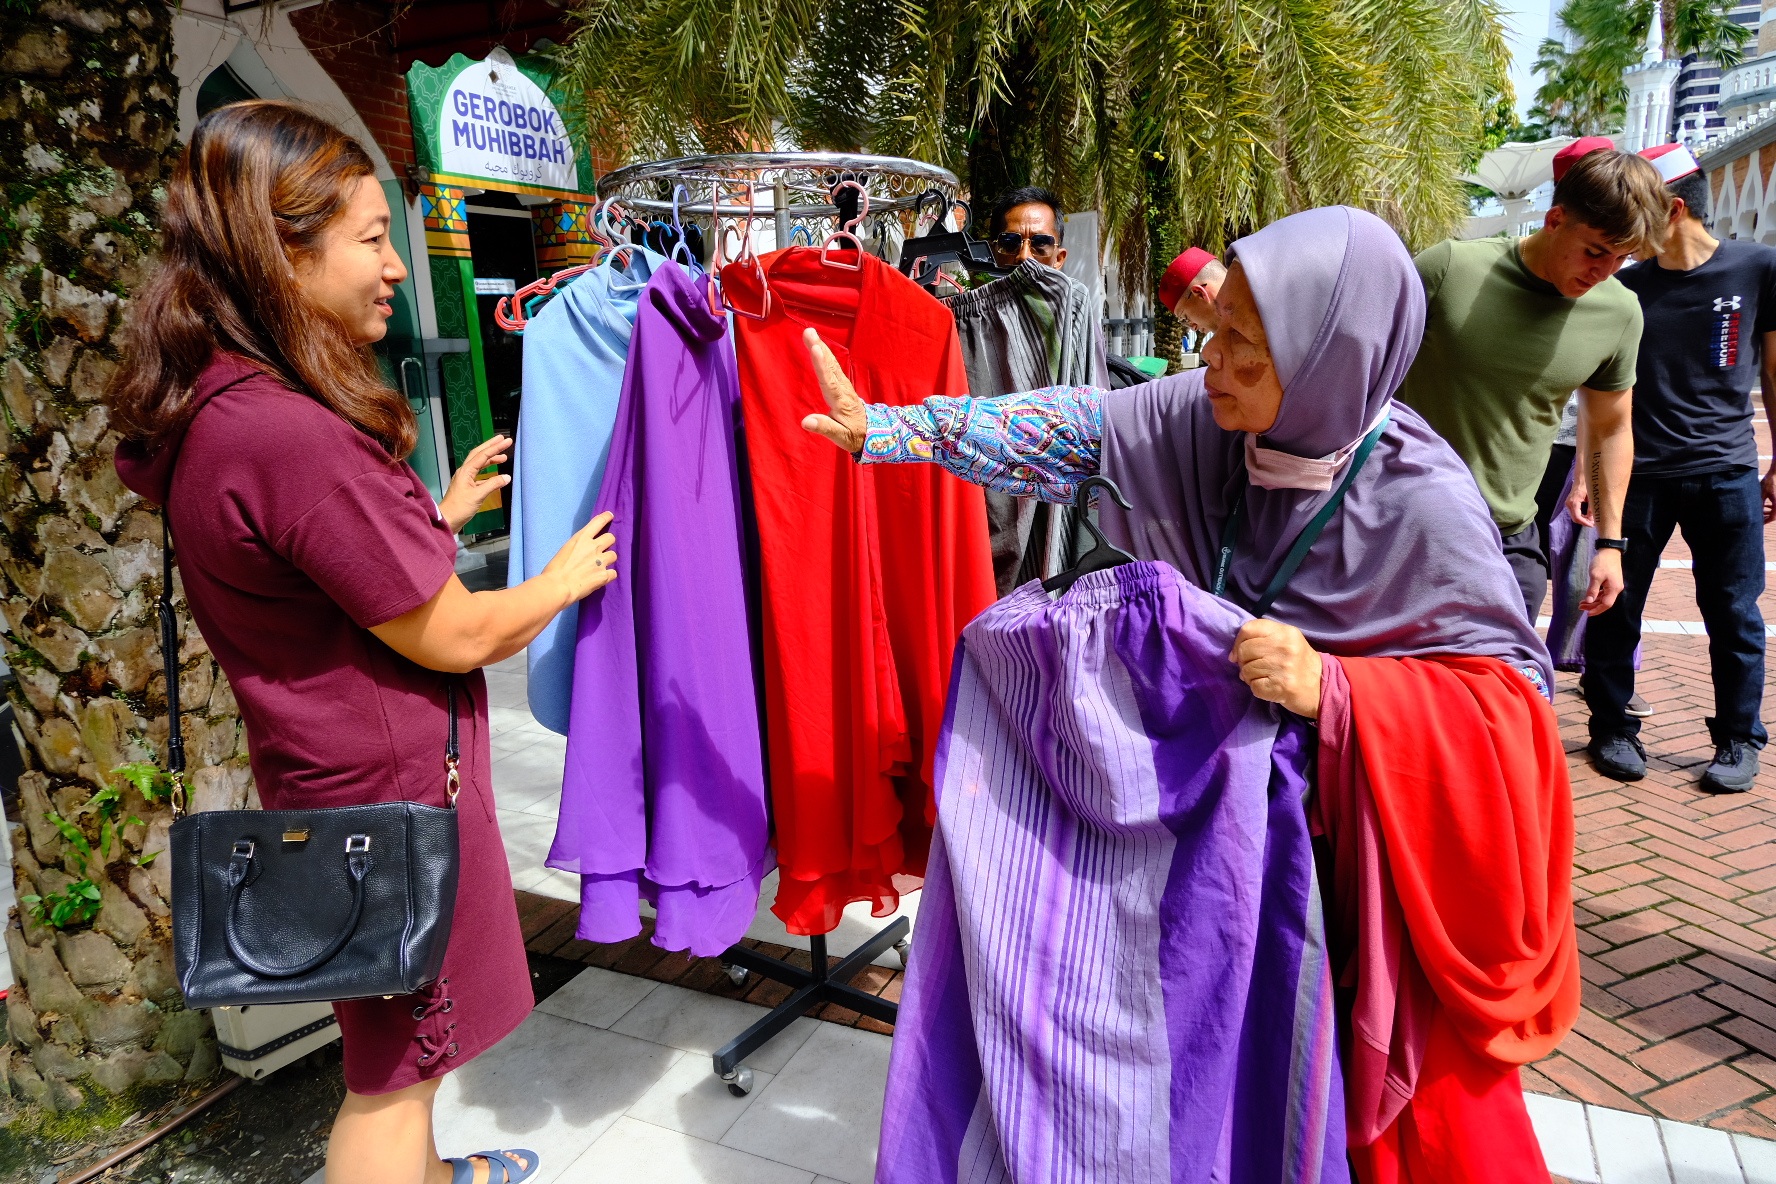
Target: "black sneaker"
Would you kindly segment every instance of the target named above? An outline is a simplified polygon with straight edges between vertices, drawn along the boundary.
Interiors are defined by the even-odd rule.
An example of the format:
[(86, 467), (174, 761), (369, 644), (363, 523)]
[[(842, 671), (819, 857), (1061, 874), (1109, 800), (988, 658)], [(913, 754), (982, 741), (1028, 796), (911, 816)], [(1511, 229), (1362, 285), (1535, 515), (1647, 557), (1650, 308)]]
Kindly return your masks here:
[(1720, 794), (1746, 792), (1753, 786), (1759, 766), (1757, 751), (1749, 742), (1739, 739), (1729, 739), (1719, 744), (1713, 761), (1701, 779), (1701, 786), (1706, 792)]
[(1646, 700), (1636, 692), (1630, 698), (1624, 710), (1625, 715), (1637, 718), (1648, 718), (1653, 714), (1653, 710)]
[(1609, 736), (1594, 738), (1588, 748), (1597, 770), (1606, 776), (1621, 781), (1639, 781), (1646, 774), (1645, 749), (1636, 736), (1624, 732)]

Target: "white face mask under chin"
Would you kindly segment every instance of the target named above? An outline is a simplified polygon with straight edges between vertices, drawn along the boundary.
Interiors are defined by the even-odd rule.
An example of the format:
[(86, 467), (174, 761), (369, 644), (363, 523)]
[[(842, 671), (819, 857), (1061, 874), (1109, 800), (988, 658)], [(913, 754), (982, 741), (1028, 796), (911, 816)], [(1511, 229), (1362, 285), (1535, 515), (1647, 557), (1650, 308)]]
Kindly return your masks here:
[(1356, 439), (1339, 450), (1320, 458), (1305, 458), (1261, 447), (1256, 433), (1245, 433), (1245, 461), (1249, 482), (1265, 489), (1296, 489), (1314, 491), (1329, 491), (1339, 472), (1361, 444), (1363, 439), (1387, 416), (1389, 406), (1385, 405), (1377, 415)]

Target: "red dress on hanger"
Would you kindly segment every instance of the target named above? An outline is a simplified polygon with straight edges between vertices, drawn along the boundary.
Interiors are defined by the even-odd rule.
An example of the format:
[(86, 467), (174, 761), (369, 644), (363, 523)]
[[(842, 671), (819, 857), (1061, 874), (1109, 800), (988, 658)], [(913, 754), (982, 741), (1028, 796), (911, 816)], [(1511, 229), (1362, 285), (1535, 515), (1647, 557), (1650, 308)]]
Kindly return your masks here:
[[(962, 627), (996, 598), (982, 492), (935, 466), (861, 466), (799, 425), (807, 414), (826, 410), (801, 334), (816, 328), (865, 401), (909, 405), (934, 395), (966, 395), (966, 378), (953, 318), (944, 306), (876, 257), (834, 251), (834, 261), (862, 261), (858, 271), (823, 264), (816, 248), (790, 248), (761, 257), (772, 299), (767, 320), (734, 316), (748, 450), (761, 552), (762, 626), (768, 762), (780, 880), (774, 911), (793, 934), (829, 933), (850, 901), (871, 900), (875, 916), (888, 915), (923, 876), (933, 820), (932, 767), (949, 685), (951, 655)], [(734, 263), (721, 272), (731, 304), (756, 311), (764, 300), (757, 271)]]

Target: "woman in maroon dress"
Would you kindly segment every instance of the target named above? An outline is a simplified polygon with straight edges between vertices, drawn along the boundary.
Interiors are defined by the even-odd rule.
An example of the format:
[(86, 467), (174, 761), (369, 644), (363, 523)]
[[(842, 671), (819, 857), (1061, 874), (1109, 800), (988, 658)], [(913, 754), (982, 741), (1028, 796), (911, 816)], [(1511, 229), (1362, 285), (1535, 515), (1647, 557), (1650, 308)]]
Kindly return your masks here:
[(325, 1171), (328, 1184), (502, 1184), (534, 1173), (534, 1154), (490, 1152), (443, 1162), (432, 1144), (432, 1103), (442, 1076), (507, 1036), (532, 1009), (532, 989), (491, 792), (484, 666), (521, 650), (559, 610), (616, 577), (603, 515), (573, 538), (538, 577), (509, 590), (470, 594), (454, 576), (455, 533), (505, 477), (475, 478), (508, 442), (496, 437), (471, 454), (438, 507), (404, 458), (416, 443), (416, 421), (404, 397), (385, 386), (368, 345), (384, 337), (392, 293), (407, 274), (389, 240), (390, 209), (363, 148), (317, 117), (287, 103), (253, 102), (223, 107), (200, 122), (168, 188), (163, 264), (135, 305), (132, 346), (109, 394), (114, 423), (125, 436), (116, 465), (127, 486), (169, 514), (191, 615), (232, 683), (246, 727), (259, 796), (267, 808), (316, 808), (395, 800), (445, 804), (446, 680), (457, 680), (462, 751), (460, 890), (440, 981), (418, 995), (338, 1003), (348, 1094), (333, 1128)]

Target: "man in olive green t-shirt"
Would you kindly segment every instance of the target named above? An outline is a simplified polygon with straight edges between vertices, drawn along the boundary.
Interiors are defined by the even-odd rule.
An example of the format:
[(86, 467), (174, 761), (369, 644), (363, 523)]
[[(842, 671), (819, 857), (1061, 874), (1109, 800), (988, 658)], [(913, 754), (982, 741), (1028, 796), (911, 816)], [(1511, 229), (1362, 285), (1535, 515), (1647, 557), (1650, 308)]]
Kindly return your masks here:
[(1592, 615), (1609, 608), (1622, 588), (1621, 550), (1608, 545), (1621, 537), (1621, 507), (1633, 461), (1630, 402), (1642, 321), (1637, 298), (1612, 277), (1637, 248), (1664, 237), (1666, 204), (1656, 170), (1635, 155), (1602, 149), (1583, 157), (1561, 178), (1543, 228), (1525, 239), (1446, 240), (1416, 257), (1428, 300), (1425, 338), (1398, 397), (1419, 412), (1468, 465), (1491, 510), (1533, 622), (1539, 612), (1549, 576), (1536, 519), (1535, 494), (1546, 467), (1563, 406), (1576, 388), (1584, 406), (1579, 456), (1589, 478), (1600, 539), (1582, 609)]

